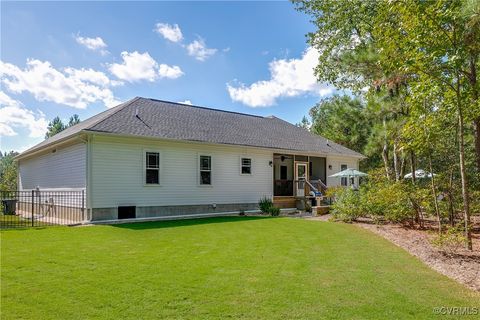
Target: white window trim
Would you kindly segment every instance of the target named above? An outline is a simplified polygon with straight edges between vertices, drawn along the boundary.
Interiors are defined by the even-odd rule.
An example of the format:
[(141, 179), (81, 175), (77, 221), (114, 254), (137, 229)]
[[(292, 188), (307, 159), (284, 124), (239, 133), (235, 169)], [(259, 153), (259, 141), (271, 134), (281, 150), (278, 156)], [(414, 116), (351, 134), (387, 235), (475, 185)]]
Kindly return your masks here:
[[(143, 159), (142, 172), (142, 183), (144, 187), (160, 187), (162, 182), (162, 172), (163, 162), (162, 153), (160, 150), (156, 149), (144, 149), (142, 150), (143, 154), (142, 159)], [(159, 169), (158, 167), (159, 175), (159, 179), (158, 184), (147, 184), (146, 181), (146, 154), (147, 152), (156, 153), (160, 154), (159, 155)]]
[[(210, 188), (213, 187), (214, 183), (214, 169), (213, 171), (214, 163), (214, 158), (212, 154), (206, 153), (197, 153), (197, 168), (196, 172), (197, 180), (197, 186), (200, 187)], [(210, 158), (210, 184), (201, 184), (200, 173), (200, 157), (203, 156), (209, 156)]]
[[(253, 157), (247, 155), (243, 155), (239, 157), (239, 174), (242, 176), (252, 176), (253, 174)], [(242, 169), (243, 165), (242, 163), (242, 159), (250, 159), (250, 173), (242, 173)]]
[[(349, 181), (348, 177), (340, 177), (340, 186), (344, 186), (348, 186), (349, 185)], [(347, 170), (348, 166), (348, 165), (344, 163), (341, 163), (340, 165), (340, 169), (339, 173), (340, 172), (344, 170), (346, 169), (342, 169), (342, 166), (346, 167)], [(344, 185), (343, 184), (342, 182), (345, 181), (342, 179), (346, 179), (346, 184)]]

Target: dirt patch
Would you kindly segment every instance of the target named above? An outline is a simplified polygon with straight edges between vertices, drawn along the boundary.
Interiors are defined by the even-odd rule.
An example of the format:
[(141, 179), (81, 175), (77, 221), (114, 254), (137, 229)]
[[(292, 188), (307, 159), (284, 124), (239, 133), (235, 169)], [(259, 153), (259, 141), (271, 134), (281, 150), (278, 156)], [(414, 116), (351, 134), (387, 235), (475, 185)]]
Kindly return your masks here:
[[(443, 274), (476, 291), (480, 291), (480, 217), (474, 217), (474, 231), (472, 235), (473, 250), (471, 251), (461, 248), (452, 253), (446, 253), (431, 244), (430, 241), (433, 236), (434, 222), (427, 224), (427, 229), (417, 229), (407, 228), (401, 225), (395, 224), (391, 224), (377, 225), (368, 220), (359, 221), (353, 224), (371, 231), (383, 237), (417, 257), (433, 269)], [(309, 218), (315, 220), (328, 221), (331, 215)]]

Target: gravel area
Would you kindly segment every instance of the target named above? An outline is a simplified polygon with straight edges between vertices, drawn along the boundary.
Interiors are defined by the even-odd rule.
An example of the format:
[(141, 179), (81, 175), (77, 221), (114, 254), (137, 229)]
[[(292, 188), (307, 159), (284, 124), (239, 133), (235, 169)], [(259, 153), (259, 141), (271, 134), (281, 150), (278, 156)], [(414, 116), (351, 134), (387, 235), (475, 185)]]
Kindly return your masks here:
[[(357, 222), (356, 221), (355, 225), (371, 231), (383, 237), (417, 257), (433, 269), (455, 280), (476, 291), (480, 291), (480, 217), (475, 217), (475, 227), (472, 235), (473, 239), (473, 251), (460, 248), (453, 253), (446, 253), (431, 245), (429, 240), (432, 236), (432, 231), (407, 228), (401, 225), (393, 224), (376, 225), (366, 220)], [(325, 215), (323, 216), (308, 218), (313, 220), (328, 221), (331, 215)]]

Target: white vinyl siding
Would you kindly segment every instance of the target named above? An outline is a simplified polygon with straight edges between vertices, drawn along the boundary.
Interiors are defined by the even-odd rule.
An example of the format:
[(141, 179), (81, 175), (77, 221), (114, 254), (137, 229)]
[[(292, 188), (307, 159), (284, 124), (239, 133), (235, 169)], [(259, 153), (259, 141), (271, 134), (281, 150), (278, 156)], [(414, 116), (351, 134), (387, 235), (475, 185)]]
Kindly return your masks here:
[[(97, 208), (115, 207), (119, 205), (158, 206), (236, 203), (257, 203), (262, 196), (272, 197), (273, 191), (273, 168), (269, 165), (273, 157), (273, 151), (242, 147), (210, 145), (205, 144), (117, 137), (95, 136), (92, 143), (92, 158), (91, 162), (92, 170), (92, 207)], [(143, 178), (143, 150), (161, 150), (161, 186), (154, 188), (144, 185)], [(211, 185), (207, 187), (199, 185), (200, 166), (199, 160), (201, 154), (211, 156)], [(239, 175), (239, 157), (252, 158), (252, 171), (254, 175)]]
[(49, 151), (42, 154), (33, 156), (30, 158), (19, 160), (19, 186), (20, 190), (29, 190), (38, 187), (41, 189), (84, 189), (86, 185), (86, 146), (83, 142), (68, 146), (56, 148), (56, 152)]
[[(351, 157), (347, 157), (327, 156), (327, 167), (326, 171), (327, 175), (327, 186), (341, 186), (342, 178), (333, 178), (329, 177), (329, 176), (342, 171), (342, 165), (346, 165), (348, 169), (349, 168), (358, 169), (358, 159)], [(358, 178), (356, 178), (356, 183), (358, 183)], [(330, 170), (329, 166), (333, 167)]]

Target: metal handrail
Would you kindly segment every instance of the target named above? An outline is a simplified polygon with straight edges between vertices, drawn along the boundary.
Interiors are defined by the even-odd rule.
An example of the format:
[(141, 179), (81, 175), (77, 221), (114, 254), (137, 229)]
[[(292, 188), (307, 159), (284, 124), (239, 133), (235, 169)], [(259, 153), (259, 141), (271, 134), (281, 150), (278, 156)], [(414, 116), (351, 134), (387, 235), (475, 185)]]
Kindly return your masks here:
[(306, 180), (305, 179), (306, 184), (310, 187), (312, 191), (316, 192), (316, 193), (320, 191), (314, 186), (313, 185), (310, 181)]

